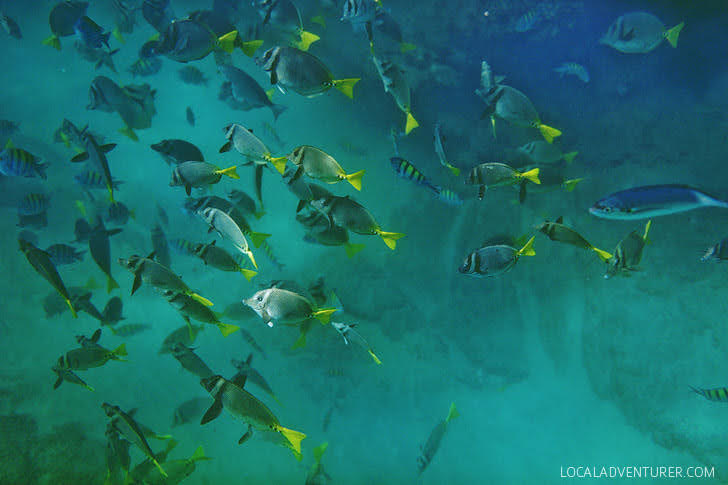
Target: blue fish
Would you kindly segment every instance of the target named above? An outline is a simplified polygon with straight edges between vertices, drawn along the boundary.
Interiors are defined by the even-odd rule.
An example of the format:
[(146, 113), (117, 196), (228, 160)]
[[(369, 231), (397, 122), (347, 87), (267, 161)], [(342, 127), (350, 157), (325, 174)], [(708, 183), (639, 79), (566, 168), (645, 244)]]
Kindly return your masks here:
[(463, 205), (463, 200), (461, 196), (457, 193), (449, 189), (441, 188), (437, 193), (437, 198), (441, 201), (448, 205), (457, 207)]
[(728, 208), (728, 202), (717, 199), (697, 189), (684, 185), (653, 185), (633, 188), (614, 193), (598, 201), (589, 209), (590, 213), (600, 218), (620, 220), (631, 220), (646, 219), (683, 212), (703, 207), (715, 207)]
[(408, 161), (400, 157), (390, 157), (390, 163), (395, 172), (399, 177), (410, 180), (418, 185), (422, 185), (431, 189), (436, 193), (440, 193), (440, 188), (434, 185), (413, 165)]
[(88, 47), (97, 49), (102, 47), (105, 44), (107, 48), (109, 47), (108, 40), (110, 36), (110, 33), (104, 33), (102, 28), (87, 16), (84, 15), (78, 19), (74, 25), (74, 30), (81, 41)]
[(27, 216), (35, 216), (40, 215), (46, 212), (50, 205), (50, 198), (46, 195), (42, 193), (30, 193), (23, 198), (19, 204), (17, 212), (20, 217)]
[(34, 155), (22, 149), (13, 147), (9, 140), (7, 145), (0, 153), (0, 175), (22, 177), (32, 178), (33, 177), (47, 178), (45, 171), (47, 164), (40, 163), (40, 159)]

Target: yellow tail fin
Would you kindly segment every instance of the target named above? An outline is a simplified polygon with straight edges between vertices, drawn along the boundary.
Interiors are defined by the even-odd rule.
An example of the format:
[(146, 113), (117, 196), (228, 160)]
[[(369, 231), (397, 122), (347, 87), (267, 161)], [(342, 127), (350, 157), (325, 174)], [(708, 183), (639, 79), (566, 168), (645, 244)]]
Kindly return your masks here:
[(384, 242), (390, 249), (395, 250), (396, 248), (396, 241), (401, 238), (405, 236), (405, 234), (392, 232), (378, 231), (377, 234), (382, 238)]
[(361, 170), (352, 174), (345, 175), (346, 180), (353, 186), (356, 190), (361, 191), (362, 185), (362, 180), (365, 170)]
[(114, 289), (119, 287), (118, 283), (110, 276), (108, 276), (107, 279), (107, 293), (109, 293)]
[(166, 478), (168, 477), (168, 475), (156, 459), (152, 457), (151, 459), (157, 469), (159, 470), (160, 474)]
[(240, 42), (236, 44), (245, 55), (249, 57), (253, 57), (257, 49), (263, 44), (263, 40), (252, 40), (250, 41)]
[(333, 80), (332, 82), (334, 87), (348, 97), (348, 98), (353, 99), (353, 90), (354, 86), (361, 78), (349, 78), (347, 79)]
[(78, 318), (78, 317), (77, 313), (70, 300), (66, 298), (64, 298), (70, 310), (73, 317), (74, 318)]
[(583, 180), (583, 178), (579, 178), (575, 179), (565, 180), (562, 185), (566, 191), (570, 192), (573, 191), (576, 186), (579, 182)]
[(57, 36), (53, 35), (52, 35), (44, 40), (43, 40), (42, 44), (45, 45), (50, 46), (57, 50), (61, 51), (61, 45), (60, 40)]
[(535, 237), (536, 236), (532, 236), (524, 246), (517, 253), (520, 257), (521, 255), (526, 256), (535, 256), (535, 251), (533, 248), (533, 244)]
[(647, 241), (648, 237), (648, 233), (650, 229), (651, 225), (651, 220), (647, 220), (649, 221), (646, 223), (644, 232), (643, 236), (643, 240), (646, 241)]
[(406, 42), (402, 42), (400, 45), (400, 52), (402, 53), (406, 53), (408, 52), (416, 49), (416, 47), (414, 44)]
[(454, 401), (450, 406), (448, 415), (446, 419), (446, 423), (459, 416), (461, 416), (460, 415), (455, 406)]
[(272, 102), (273, 101), (273, 97), (275, 92), (275, 88), (272, 88), (268, 90), (264, 92), (266, 93), (267, 98)]
[(324, 325), (329, 323), (331, 314), (339, 310), (335, 308), (327, 308), (325, 309), (320, 309), (313, 312), (311, 316), (318, 320)]
[(259, 247), (264, 243), (267, 238), (271, 236), (270, 234), (253, 232), (251, 232), (248, 234), (254, 247), (258, 248)]
[(371, 349), (367, 349), (369, 354), (373, 359), (377, 365), (381, 365), (382, 364), (381, 360), (377, 357)]
[(192, 292), (188, 293), (188, 297), (189, 296), (196, 301), (204, 305), (205, 306), (209, 307), (213, 306), (213, 303), (209, 300), (202, 296), (196, 293)]
[(224, 169), (218, 170), (214, 173), (227, 176), (233, 179), (238, 179), (240, 178), (238, 174), (237, 175), (236, 167), (238, 166), (232, 166)]
[(127, 42), (126, 41), (118, 27), (115, 27), (112, 32), (112, 34), (119, 42), (123, 44)]
[(673, 48), (676, 48), (678, 43), (678, 38), (680, 33), (684, 26), (684, 22), (681, 23), (666, 31), (664, 35), (667, 40)]
[(536, 184), (540, 184), (541, 183), (538, 177), (540, 170), (539, 168), (534, 168), (534, 169), (524, 172), (520, 174), (520, 177), (524, 178)]
[(491, 122), (493, 135), (494, 139), (497, 139), (496, 132), (496, 121), (495, 116), (491, 116)]
[(319, 25), (324, 28), (326, 28), (326, 23), (325, 19), (323, 15), (319, 14), (311, 18), (311, 22)]
[(279, 425), (276, 427), (276, 431), (280, 432), (290, 443), (295, 451), (300, 454), (301, 452), (301, 444), (302, 440), (306, 438), (306, 434), (283, 427)]
[(285, 171), (286, 166), (288, 159), (285, 155), (282, 157), (269, 157), (268, 160), (276, 169), (282, 176)]
[(126, 136), (132, 140), (135, 141), (139, 141), (139, 139), (135, 132), (130, 127), (126, 126), (125, 127), (118, 130), (118, 132)]
[(562, 155), (562, 158), (569, 164), (573, 162), (574, 158), (578, 155), (579, 151), (574, 151), (572, 152), (566, 153)]
[(406, 114), (406, 120), (405, 133), (406, 135), (410, 133), (413, 129), (419, 126), (419, 124), (412, 115), (409, 111)]
[(240, 328), (239, 326), (230, 324), (227, 324), (220, 322), (216, 324), (218, 327), (221, 333), (224, 337), (226, 337), (239, 330)]
[(255, 271), (243, 268), (240, 268), (240, 272), (243, 274), (247, 281), (251, 281), (253, 277), (257, 275), (257, 272)]
[(363, 244), (356, 244), (348, 243), (344, 245), (347, 256), (351, 258), (354, 256), (359, 252), (364, 249), (365, 245)]
[(537, 126), (545, 140), (549, 143), (552, 143), (555, 138), (559, 137), (563, 133), (559, 130), (543, 124), (540, 124)]
[(315, 448), (314, 451), (314, 456), (316, 463), (320, 463), (321, 459), (322, 459), (323, 455), (328, 447), (328, 442), (325, 442)]
[(252, 252), (248, 250), (246, 253), (246, 254), (249, 258), (255, 269), (257, 270), (258, 268), (256, 261)]
[(190, 461), (194, 462), (202, 460), (212, 460), (204, 454), (204, 450), (202, 445), (200, 445), (189, 459)]
[(612, 258), (612, 255), (609, 253), (593, 246), (590, 248), (595, 252), (596, 252), (599, 257), (603, 262), (607, 262), (608, 260)]
[(310, 47), (310, 45), (320, 39), (318, 35), (305, 31), (301, 31), (300, 37), (300, 41), (296, 43), (296, 46), (303, 51), (307, 51)]
[(456, 177), (460, 175), (461, 171), (460, 169), (456, 167), (449, 164), (447, 165), (448, 169), (454, 174), (452, 175), (456, 176)]
[(126, 350), (126, 348), (125, 343), (123, 343), (115, 349), (112, 353), (113, 353), (113, 358), (127, 356), (128, 354)]
[(218, 44), (221, 50), (227, 53), (232, 53), (234, 49), (236, 40), (238, 35), (238, 31), (234, 30), (218, 38)]

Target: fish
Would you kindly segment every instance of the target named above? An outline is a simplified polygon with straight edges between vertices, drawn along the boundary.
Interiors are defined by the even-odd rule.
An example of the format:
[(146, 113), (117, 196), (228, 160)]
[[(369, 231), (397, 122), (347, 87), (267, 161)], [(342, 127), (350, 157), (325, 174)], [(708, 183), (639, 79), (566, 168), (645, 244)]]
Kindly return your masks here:
[(177, 71), (178, 76), (181, 81), (187, 84), (207, 86), (208, 80), (204, 75), (197, 67), (191, 66), (184, 66)]
[(264, 404), (243, 388), (245, 381), (245, 375), (233, 381), (229, 381), (219, 375), (201, 380), (201, 384), (213, 397), (214, 401), (201, 420), (203, 425), (217, 418), (224, 408), (234, 417), (242, 420), (248, 424), (248, 432), (239, 440), (239, 444), (248, 439), (253, 428), (263, 431), (275, 432), (284, 437), (297, 459), (301, 456), (301, 441), (306, 438), (305, 434), (282, 426), (277, 418)]
[(175, 343), (172, 348), (172, 355), (180, 364), (184, 369), (202, 379), (210, 377), (214, 375), (214, 373), (194, 351), (193, 349), (180, 343)]
[(21, 148), (15, 148), (9, 139), (4, 148), (0, 153), (0, 175), (18, 177), (33, 178), (38, 177), (44, 180), (47, 178), (46, 173), (47, 164), (42, 163), (40, 158)]
[(611, 254), (603, 250), (597, 248), (590, 243), (580, 234), (573, 229), (563, 224), (563, 217), (559, 216), (554, 223), (547, 221), (537, 227), (537, 230), (544, 234), (553, 241), (561, 242), (575, 246), (579, 248), (594, 251), (603, 262), (607, 262), (612, 258)]
[(502, 244), (482, 247), (469, 254), (463, 263), (457, 270), (462, 274), (477, 277), (492, 277), (501, 275), (511, 270), (515, 265), (521, 256), (534, 256), (533, 242), (536, 237), (531, 237), (527, 243), (519, 250), (511, 246)]
[(232, 359), (231, 364), (238, 370), (238, 374), (246, 376), (247, 382), (251, 382), (261, 389), (277, 401), (277, 397), (268, 383), (262, 375), (255, 369), (251, 367), (253, 355), (249, 354), (245, 361), (243, 361)]
[(74, 30), (80, 41), (89, 48), (98, 49), (105, 45), (109, 48), (108, 40), (110, 36), (109, 32), (104, 33), (103, 29), (91, 19), (88, 16), (84, 15), (78, 19), (74, 25)]
[(548, 143), (542, 140), (538, 140), (527, 143), (516, 149), (516, 152), (535, 164), (555, 164), (563, 160), (571, 164), (579, 152), (575, 151), (565, 153), (562, 152), (558, 145)]
[(728, 388), (723, 387), (707, 389), (697, 388), (689, 386), (692, 391), (702, 396), (708, 400), (718, 402), (728, 402)]
[(11, 17), (1, 12), (0, 13), (0, 26), (7, 34), (16, 39), (22, 39), (22, 34), (19, 26), (17, 22)]
[(606, 34), (599, 40), (600, 44), (606, 45), (626, 54), (648, 53), (655, 49), (666, 39), (673, 48), (677, 47), (679, 35), (684, 26), (684, 21), (669, 29), (655, 16), (646, 12), (631, 12), (618, 17), (609, 27)]
[(123, 337), (130, 337), (151, 329), (151, 325), (138, 323), (128, 324), (115, 327), (112, 327), (112, 331), (116, 336)]
[(368, 36), (371, 42), (372, 38), (372, 30), (371, 23), (374, 19), (376, 10), (379, 3), (375, 0), (345, 0), (343, 7), (343, 11), (339, 21), (349, 22), (354, 26), (359, 26), (369, 24), (366, 28), (368, 29)]
[(572, 75), (576, 77), (580, 80), (585, 83), (589, 83), (590, 79), (589, 73), (586, 68), (582, 65), (574, 62), (564, 62), (559, 66), (553, 69), (555, 72), (559, 73), (561, 78), (565, 75)]
[(441, 188), (435, 185), (414, 166), (411, 162), (400, 157), (390, 157), (390, 164), (399, 177), (405, 179), (410, 180), (416, 184), (429, 188), (437, 194)]
[(92, 229), (87, 220), (82, 218), (80, 218), (75, 221), (74, 228), (74, 234), (76, 238), (74, 242), (79, 243), (83, 242), (87, 242), (90, 236)]
[(454, 403), (451, 403), (449, 411), (446, 419), (438, 423), (433, 429), (424, 445), (420, 447), (421, 454), (417, 460), (419, 474), (423, 473), (430, 463), (438, 450), (441, 444), (442, 439), (447, 431), (450, 421), (460, 415), (456, 408)]
[(638, 220), (679, 213), (705, 207), (713, 207), (728, 208), (728, 202), (717, 199), (695, 188), (685, 185), (672, 184), (635, 187), (617, 192), (599, 200), (588, 210), (591, 214), (599, 218), (618, 220)]
[(93, 333), (91, 337), (87, 337), (83, 335), (76, 335), (76, 341), (80, 344), (82, 348), (87, 348), (92, 347), (99, 348), (101, 347), (98, 342), (100, 338), (101, 334), (101, 329), (99, 328)]
[(188, 325), (182, 326), (171, 332), (164, 340), (158, 354), (163, 355), (161, 354), (171, 353), (173, 345), (178, 342), (187, 346), (191, 346), (194, 342), (199, 332), (205, 328), (201, 325), (194, 325), (190, 323)]
[(112, 56), (120, 51), (118, 50), (120, 49), (108, 50), (101, 48), (94, 48), (88, 46), (82, 42), (77, 40), (74, 44), (75, 49), (83, 59), (94, 64), (94, 69), (97, 70), (102, 66), (106, 66), (115, 73), (117, 72)]
[(471, 170), (465, 182), (468, 185), (475, 185), (479, 186), (478, 199), (482, 200), (487, 189), (493, 187), (513, 185), (518, 183), (522, 180), (526, 180), (536, 184), (540, 184), (539, 176), (539, 168), (535, 168), (524, 172), (521, 172), (503, 163), (491, 162), (493, 163), (483, 163), (476, 166)]
[(235, 208), (246, 215), (252, 215), (259, 219), (263, 214), (258, 209), (255, 200), (243, 191), (236, 189), (232, 189), (228, 194), (228, 199), (233, 203)]
[(355, 233), (365, 235), (376, 235), (380, 236), (385, 244), (392, 250), (396, 249), (396, 241), (405, 236), (401, 233), (383, 231), (372, 215), (359, 203), (348, 197), (342, 197), (333, 196), (323, 199), (319, 199), (311, 202), (311, 205), (329, 218), (334, 224), (345, 228)]
[(94, 388), (89, 385), (79, 377), (70, 369), (64, 366), (63, 361), (63, 357), (60, 357), (57, 363), (52, 367), (52, 371), (58, 376), (54, 384), (53, 389), (57, 389), (64, 381), (79, 385), (93, 392)]
[(32, 227), (38, 229), (44, 228), (48, 226), (47, 216), (47, 212), (43, 212), (41, 213), (27, 216), (23, 216), (19, 215), (19, 221), (17, 225), (19, 227)]
[(150, 485), (159, 485), (175, 483), (179, 483), (190, 475), (196, 470), (196, 462), (210, 460), (212, 459), (206, 456), (205, 457), (203, 445), (199, 445), (190, 457), (185, 459), (165, 460), (164, 463), (165, 470), (168, 474), (168, 478), (164, 478), (153, 472), (147, 474), (143, 479), (143, 483)]
[(199, 420), (203, 415), (205, 411), (209, 406), (209, 398), (192, 398), (180, 404), (175, 410), (173, 414), (172, 428), (173, 427), (190, 423), (195, 420)]
[(262, 19), (262, 25), (271, 28), (275, 31), (292, 36), (294, 39), (293, 44), (303, 51), (308, 51), (311, 44), (319, 40), (319, 36), (304, 30), (299, 10), (291, 0), (253, 0), (252, 4), (258, 11)]
[(152, 118), (157, 113), (154, 103), (156, 92), (149, 84), (131, 85), (120, 86), (106, 76), (98, 76), (92, 80), (89, 90), (89, 96), (90, 102), (86, 109), (93, 110), (99, 110), (107, 112), (117, 112), (126, 126), (118, 131), (133, 140), (138, 142), (138, 137), (133, 129), (146, 129), (151, 127)]
[(78, 20), (85, 15), (89, 5), (89, 2), (71, 1), (61, 1), (52, 8), (49, 17), (49, 24), (52, 35), (43, 41), (43, 45), (47, 45), (59, 50), (61, 49), (60, 38), (70, 36), (75, 34), (75, 26)]
[[(287, 108), (285, 106), (273, 103), (271, 98), (253, 78), (242, 70), (230, 65), (222, 65), (218, 68), (227, 79), (229, 84), (225, 89), (226, 94), (229, 89), (229, 95), (235, 103), (235, 108), (247, 111), (253, 109), (265, 107), (270, 108), (275, 121)], [(220, 99), (223, 99), (223, 90), (221, 87), (221, 94)]]
[(353, 98), (353, 87), (361, 78), (335, 79), (324, 63), (310, 53), (291, 47), (276, 46), (268, 50), (260, 57), (256, 59), (256, 64), (266, 71), (270, 73), (270, 84), (278, 87), (283, 92), (289, 89), (303, 96), (311, 97), (322, 94), (334, 87), (352, 100)]
[[(375, 47), (379, 50), (385, 49), (394, 53), (403, 54), (416, 49), (415, 45), (411, 43), (403, 41), (403, 36), (401, 27), (389, 10), (382, 7), (381, 0), (376, 0), (378, 8), (375, 9), (375, 15), (372, 24), (372, 32), (370, 38), (370, 49)], [(384, 45), (385, 40), (395, 44), (396, 49), (392, 49)]]
[(643, 234), (633, 231), (620, 241), (614, 251), (614, 256), (607, 261), (608, 266), (604, 276), (605, 280), (616, 275), (627, 275), (631, 272), (637, 270), (642, 258), (643, 249), (647, 243), (648, 233), (651, 226), (651, 220), (647, 221)]
[(194, 298), (184, 293), (165, 290), (163, 293), (168, 302), (181, 314), (188, 324), (189, 328), (193, 328), (189, 320), (190, 318), (217, 326), (223, 336), (227, 336), (239, 330), (238, 326), (224, 323), (219, 320), (219, 315), (214, 312), (206, 305)]
[(135, 77), (139, 76), (144, 77), (152, 76), (156, 74), (161, 70), (162, 64), (162, 60), (156, 57), (151, 57), (147, 58), (139, 58), (127, 68), (127, 71), (131, 73)]
[(114, 350), (110, 350), (96, 344), (74, 349), (62, 355), (58, 362), (63, 368), (73, 370), (71, 371), (85, 370), (102, 366), (111, 360), (126, 361), (121, 358), (127, 355), (126, 347), (123, 343)]
[(197, 244), (191, 251), (208, 265), (224, 271), (233, 272), (240, 272), (249, 282), (258, 272), (240, 266), (228, 252), (222, 248), (216, 246), (216, 240), (211, 243), (205, 244)]
[(342, 337), (347, 345), (351, 342), (355, 343), (367, 351), (377, 365), (381, 365), (381, 361), (373, 351), (371, 347), (368, 343), (354, 328), (357, 324), (350, 324), (332, 321), (331, 324)]
[(195, 126), (195, 116), (193, 111), (191, 107), (188, 106), (186, 109), (186, 119), (189, 125), (193, 127)]
[(538, 23), (542, 20), (538, 10), (534, 9), (530, 9), (516, 19), (514, 26), (514, 30), (519, 33), (524, 33), (533, 30)]
[(220, 236), (230, 241), (238, 250), (249, 258), (257, 271), (258, 267), (253, 254), (249, 247), (248, 242), (240, 226), (226, 213), (221, 210), (214, 207), (207, 207), (198, 212), (198, 213), (203, 220), (210, 225), (211, 229), (217, 231)]
[(107, 209), (106, 220), (112, 224), (121, 225), (125, 225), (128, 221), (130, 217), (133, 219), (135, 218), (135, 211), (129, 209), (126, 205), (119, 201), (114, 201), (109, 205)]
[(82, 136), (85, 151), (79, 153), (70, 160), (75, 163), (88, 160), (91, 162), (104, 178), (105, 185), (109, 193), (109, 200), (114, 203), (114, 181), (112, 177), (106, 154), (115, 148), (116, 144), (99, 145), (95, 138), (87, 130)]
[(49, 256), (54, 265), (59, 266), (73, 264), (82, 261), (85, 251), (78, 251), (72, 246), (66, 244), (62, 244), (54, 244), (45, 249), (45, 251)]
[(118, 432), (115, 431), (112, 426), (107, 425), (107, 429), (105, 434), (107, 439), (105, 454), (107, 469), (107, 474), (104, 483), (109, 485), (116, 484), (123, 482), (121, 475), (121, 470), (129, 471), (131, 464), (131, 459), (129, 453), (130, 443), (126, 440), (121, 438)]
[(328, 442), (325, 442), (315, 448), (314, 449), (314, 462), (309, 471), (304, 485), (326, 485), (332, 481), (331, 477), (326, 472), (321, 462), (324, 453), (328, 447)]
[(9, 137), (14, 134), (18, 132), (20, 128), (20, 124), (11, 120), (4, 119), (0, 119), (0, 137)]
[(46, 212), (50, 207), (50, 197), (43, 193), (29, 193), (22, 198), (17, 209), (17, 214), (20, 216), (29, 216), (38, 215)]
[(355, 244), (350, 242), (348, 230), (336, 225), (330, 225), (326, 217), (316, 211), (312, 211), (312, 214), (305, 214), (301, 213), (297, 214), (296, 219), (308, 228), (304, 241), (325, 246), (343, 246), (348, 257), (351, 258), (366, 247), (362, 244)]
[(168, 476), (166, 472), (158, 462), (153, 451), (149, 445), (140, 426), (128, 413), (123, 411), (117, 406), (105, 402), (101, 405), (105, 413), (111, 419), (110, 426), (128, 441), (138, 447), (142, 452), (157, 468), (164, 477)]
[(152, 253), (146, 257), (141, 257), (137, 255), (133, 255), (128, 258), (119, 258), (118, 261), (120, 265), (129, 270), (134, 274), (134, 280), (132, 285), (131, 294), (133, 295), (141, 286), (143, 282), (161, 290), (168, 290), (186, 295), (206, 306), (213, 306), (212, 302), (191, 290), (182, 280), (182, 279), (169, 269), (153, 259), (155, 255)]
[(151, 230), (151, 240), (156, 260), (165, 267), (171, 268), (171, 260), (168, 242), (161, 226), (157, 222)]
[(449, 163), (445, 155), (442, 143), (443, 136), (442, 138), (440, 127), (440, 123), (436, 122), (434, 129), (434, 134), (433, 138), (435, 151), (437, 155), (441, 165), (449, 169), (454, 176), (459, 176), (461, 170)]
[(221, 179), (223, 175), (235, 179), (240, 179), (236, 170), (237, 166), (232, 166), (222, 169), (214, 165), (207, 162), (191, 161), (185, 161), (175, 166), (171, 177), (170, 186), (184, 186), (187, 194), (189, 196), (193, 187), (198, 188), (217, 184)]
[(165, 31), (169, 24), (171, 24), (177, 17), (171, 8), (170, 4), (171, 0), (144, 0), (141, 8), (143, 17), (157, 32), (161, 33)]
[(184, 140), (176, 139), (166, 139), (149, 146), (155, 151), (160, 154), (167, 164), (178, 164), (189, 161), (204, 161), (204, 156), (198, 147), (191, 143)]
[[(245, 236), (251, 240), (254, 247), (261, 247), (266, 251), (270, 251), (266, 239), (272, 235), (265, 233), (259, 233), (252, 230), (252, 228), (241, 211), (230, 201), (216, 196), (208, 196), (195, 199), (188, 199), (185, 203), (185, 209), (192, 214), (198, 213), (206, 208), (211, 207), (218, 209), (228, 215), (239, 228)], [(272, 255), (266, 254), (270, 257)]]
[(191, 19), (178, 19), (172, 21), (161, 34), (158, 42), (154, 48), (155, 53), (166, 57), (176, 62), (185, 63), (201, 59), (216, 50), (221, 50), (228, 53), (233, 53), (238, 32), (233, 31), (219, 37), (205, 24)]
[(74, 318), (77, 318), (76, 310), (71, 302), (71, 297), (49, 254), (33, 245), (24, 239), (19, 239), (19, 248), (36, 272), (44, 278), (56, 291), (61, 296), (68, 306)]
[(411, 99), (410, 88), (403, 69), (392, 62), (388, 60), (380, 59), (374, 55), (373, 49), (372, 51), (372, 58), (378, 73), (383, 83), (385, 92), (390, 93), (401, 111), (405, 113), (406, 117), (405, 128), (404, 133), (408, 134), (415, 128), (420, 125), (413, 116), (411, 112)]
[(107, 230), (100, 218), (89, 235), (88, 244), (89, 242), (89, 252), (94, 260), (107, 277), (107, 292), (111, 292), (115, 288), (120, 287), (114, 279), (111, 273), (111, 267), (110, 246), (109, 237), (119, 233), (122, 229), (117, 229)]
[[(109, 299), (104, 308), (102, 312), (103, 322), (109, 325), (115, 325), (126, 318), (123, 315), (123, 302), (120, 297), (116, 296)], [(113, 328), (112, 331), (116, 333)]]
[(329, 323), (330, 315), (335, 312), (337, 308), (325, 308), (317, 309), (314, 303), (298, 293), (280, 288), (272, 287), (257, 292), (249, 298), (242, 301), (254, 310), (267, 326), (273, 327), (274, 323), (283, 324), (291, 323), (292, 324), (301, 323), (312, 318), (319, 320), (324, 325)]
[(220, 153), (224, 153), (234, 148), (246, 158), (250, 162), (257, 165), (264, 165), (270, 162), (281, 174), (285, 169), (285, 165), (287, 161), (287, 157), (273, 157), (270, 151), (261, 140), (254, 135), (252, 131), (238, 124), (233, 123), (228, 125), (224, 128), (226, 143), (219, 150)]
[(440, 188), (437, 192), (437, 198), (446, 204), (454, 207), (458, 207), (462, 205), (463, 201), (462, 196), (450, 189), (446, 188)]
[(123, 43), (125, 42), (122, 33), (132, 34), (136, 21), (136, 12), (141, 9), (137, 0), (112, 0), (114, 21), (116, 26), (112, 32), (112, 33), (116, 39)]
[(193, 250), (196, 244), (184, 239), (178, 238), (170, 241), (171, 247), (177, 251), (177, 252), (182, 254), (193, 255)]
[(721, 261), (728, 260), (728, 238), (726, 238), (707, 249), (705, 253), (701, 258), (701, 262), (711, 261), (715, 261), (719, 262)]
[[(307, 175), (312, 178), (331, 184), (344, 180), (348, 181), (356, 190), (361, 190), (362, 180), (365, 170), (361, 170), (348, 175), (333, 157), (320, 149), (309, 145), (304, 145), (296, 148), (288, 155), (288, 159)], [(284, 172), (277, 167), (282, 175)]]

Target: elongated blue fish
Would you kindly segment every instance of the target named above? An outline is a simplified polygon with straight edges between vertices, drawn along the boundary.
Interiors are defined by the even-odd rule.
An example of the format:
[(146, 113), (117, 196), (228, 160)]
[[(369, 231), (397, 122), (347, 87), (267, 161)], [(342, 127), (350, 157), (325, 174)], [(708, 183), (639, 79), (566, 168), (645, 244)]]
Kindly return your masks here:
[(614, 193), (598, 201), (589, 209), (590, 213), (600, 218), (622, 220), (632, 220), (645, 219), (683, 212), (703, 207), (715, 207), (728, 208), (728, 202), (714, 198), (697, 189), (684, 185), (653, 185), (633, 188)]

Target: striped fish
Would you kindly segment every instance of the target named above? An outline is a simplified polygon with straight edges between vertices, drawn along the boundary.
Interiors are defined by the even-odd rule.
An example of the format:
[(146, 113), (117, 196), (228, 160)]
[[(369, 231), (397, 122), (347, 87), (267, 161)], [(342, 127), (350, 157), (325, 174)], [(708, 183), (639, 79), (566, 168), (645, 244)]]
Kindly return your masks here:
[(45, 249), (51, 260), (56, 266), (67, 265), (83, 260), (83, 255), (86, 251), (78, 251), (72, 246), (66, 244), (58, 244), (54, 244)]
[(439, 194), (440, 188), (434, 185), (413, 165), (408, 161), (400, 157), (390, 157), (390, 163), (395, 172), (399, 177), (410, 180), (416, 184), (428, 187), (436, 193)]
[(689, 386), (691, 390), (700, 395), (711, 401), (722, 402), (728, 402), (728, 388), (724, 387), (718, 388), (705, 389), (701, 389)]
[(463, 200), (461, 196), (457, 193), (449, 189), (441, 188), (437, 193), (437, 198), (441, 201), (448, 205), (456, 207), (463, 205)]
[(195, 244), (187, 240), (180, 238), (169, 240), (169, 244), (173, 249), (179, 253), (190, 255), (194, 255), (194, 250)]
[[(74, 176), (74, 180), (81, 186), (86, 189), (101, 189), (106, 188), (106, 183), (102, 175), (98, 172), (92, 170), (88, 170)], [(122, 181), (114, 180), (112, 183), (114, 189), (118, 188)]]
[(4, 148), (0, 153), (0, 175), (31, 178), (38, 177), (45, 180), (47, 177), (45, 172), (47, 164), (40, 163), (40, 159), (34, 155), (20, 148), (15, 148), (9, 140)]
[(46, 194), (40, 193), (31, 193), (24, 196), (18, 207), (17, 212), (19, 217), (28, 216), (36, 216), (46, 212), (48, 210), (50, 203), (50, 199)]
[(153, 57), (145, 58), (141, 57), (131, 65), (127, 70), (129, 72), (135, 77), (148, 77), (156, 74), (162, 69), (162, 60), (157, 57)]

